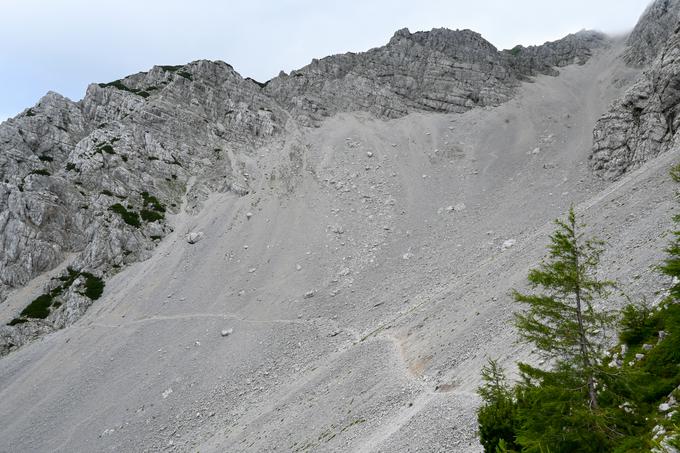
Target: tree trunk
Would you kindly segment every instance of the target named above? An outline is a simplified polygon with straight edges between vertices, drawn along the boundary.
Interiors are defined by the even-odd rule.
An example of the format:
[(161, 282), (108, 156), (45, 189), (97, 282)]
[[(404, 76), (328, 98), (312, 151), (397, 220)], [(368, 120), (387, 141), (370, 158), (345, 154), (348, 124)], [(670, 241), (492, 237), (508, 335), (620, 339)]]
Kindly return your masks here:
[(577, 315), (580, 352), (584, 369), (587, 375), (587, 381), (589, 397), (589, 407), (594, 410), (598, 407), (596, 390), (595, 387), (595, 380), (593, 375), (589, 356), (588, 352), (586, 335), (582, 315), (581, 292), (581, 287), (577, 284), (575, 289), (576, 309), (576, 313)]
[(579, 346), (584, 370), (586, 373), (589, 398), (589, 406), (591, 410), (598, 408), (597, 396), (595, 386), (595, 381), (592, 370), (588, 349), (588, 344), (585, 330), (583, 322), (580, 277), (579, 249), (577, 244), (576, 227), (575, 221), (572, 220), (571, 225), (573, 233), (572, 237), (574, 249), (574, 264), (577, 275), (578, 275), (574, 290), (576, 303), (576, 312), (578, 324)]

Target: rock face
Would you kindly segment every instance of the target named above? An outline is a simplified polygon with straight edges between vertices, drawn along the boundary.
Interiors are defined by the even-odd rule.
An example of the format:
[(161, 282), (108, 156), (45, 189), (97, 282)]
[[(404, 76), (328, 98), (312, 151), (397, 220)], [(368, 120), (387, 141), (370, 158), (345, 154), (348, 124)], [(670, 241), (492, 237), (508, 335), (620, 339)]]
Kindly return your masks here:
[(649, 6), (636, 26), (628, 38), (628, 48), (623, 56), (626, 62), (632, 65), (641, 66), (651, 64), (664, 47), (677, 25), (680, 14), (680, 1), (676, 0), (660, 0), (654, 2)]
[[(635, 63), (643, 62), (650, 56), (657, 52), (653, 47), (660, 46), (661, 41), (653, 41), (654, 46), (650, 46), (650, 36), (659, 36), (655, 31), (664, 30), (670, 33), (668, 39), (663, 39), (663, 46), (651, 65), (621, 99), (614, 102), (610, 109), (598, 122), (593, 133), (594, 141), (591, 165), (596, 172), (606, 178), (613, 179), (655, 157), (677, 143), (678, 119), (678, 104), (680, 100), (680, 30), (676, 27), (665, 28), (667, 23), (677, 23), (680, 13), (679, 2), (664, 1), (658, 1), (649, 7), (636, 30), (635, 35), (631, 35), (629, 51), (625, 56), (637, 55)], [(658, 16), (664, 10), (664, 15)]]
[[(166, 217), (181, 210), (196, 211), (211, 192), (249, 193), (253, 181), (269, 180), (270, 186), (288, 192), (302, 169), (302, 144), (296, 141), (295, 127), (315, 124), (334, 113), (359, 110), (392, 119), (414, 111), (463, 112), (477, 106), (495, 106), (511, 98), (520, 81), (537, 74), (557, 74), (556, 66), (585, 62), (593, 49), (606, 44), (605, 36), (594, 32), (580, 32), (553, 43), (501, 52), (475, 32), (440, 29), (412, 34), (406, 29), (398, 31), (387, 45), (358, 54), (352, 53), (328, 57), (263, 84), (243, 78), (224, 62), (197, 61), (183, 66), (160, 66), (110, 83), (90, 85), (83, 100), (76, 103), (50, 92), (33, 107), (0, 125), (0, 303), (7, 297), (8, 292), (67, 260), (71, 269), (95, 272), (105, 278), (129, 263), (147, 258), (159, 240), (171, 230)], [(20, 324), (0, 328), (4, 352), (40, 334), (70, 324), (89, 306), (78, 299), (78, 293), (68, 290), (45, 319), (22, 319)], [(263, 166), (254, 150), (264, 148), (272, 154)], [(193, 244), (201, 237), (186, 237)]]
[(593, 31), (584, 30), (574, 34), (571, 34), (560, 40), (546, 43), (540, 46), (533, 46), (527, 47), (517, 46), (510, 50), (504, 51), (504, 55), (518, 78), (540, 74), (559, 75), (555, 67), (561, 67), (572, 64), (584, 64), (592, 54), (592, 50), (602, 46), (606, 41), (603, 34)]
[[(90, 85), (83, 100), (76, 103), (54, 93), (47, 94), (38, 104), (0, 125), (0, 301), (4, 300), (8, 290), (25, 284), (36, 275), (53, 268), (70, 256), (70, 267), (108, 273), (147, 256), (157, 240), (170, 231), (165, 217), (179, 210), (183, 201), (188, 211), (196, 208), (211, 191), (231, 191), (238, 194), (246, 193), (253, 178), (265, 177), (254, 167), (252, 152), (255, 146), (277, 135), (286, 122), (285, 114), (252, 82), (243, 79), (226, 63), (200, 61), (181, 67), (158, 67), (109, 84)], [(64, 326), (64, 322), (48, 322), (58, 315), (54, 313), (46, 320), (36, 320), (3, 329), (21, 330), (26, 338), (34, 336), (31, 332)], [(71, 305), (66, 303), (52, 311), (63, 312)], [(13, 346), (22, 343), (13, 338)]]
[(410, 33), (407, 28), (396, 32), (387, 45), (358, 54), (351, 53), (315, 60), (309, 65), (288, 75), (282, 75), (267, 83), (265, 90), (303, 124), (313, 124), (325, 117), (341, 111), (368, 111), (380, 117), (393, 118), (415, 111), (453, 112), (460, 113), (477, 106), (494, 106), (506, 101), (512, 96), (518, 81), (540, 73), (557, 75), (556, 66), (585, 62), (593, 49), (605, 44), (605, 36), (595, 32), (581, 32), (552, 43), (526, 48), (519, 46), (510, 51), (500, 52), (479, 34), (469, 30), (435, 29), (429, 32)]

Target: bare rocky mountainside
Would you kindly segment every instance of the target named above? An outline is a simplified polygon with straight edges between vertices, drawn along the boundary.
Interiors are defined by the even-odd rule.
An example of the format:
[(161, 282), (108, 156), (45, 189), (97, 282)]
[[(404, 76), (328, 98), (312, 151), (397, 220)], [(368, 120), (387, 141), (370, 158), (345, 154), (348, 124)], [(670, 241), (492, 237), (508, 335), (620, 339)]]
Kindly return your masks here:
[(482, 451), (475, 434), (479, 370), (488, 355), (509, 363), (521, 357), (532, 360), (531, 352), (514, 342), (510, 289), (524, 285), (526, 274), (541, 259), (555, 220), (573, 204), (594, 233), (609, 243), (602, 271), (635, 296), (658, 297), (649, 290), (663, 285), (654, 269), (664, 253), (674, 201), (668, 169), (678, 158), (680, 115), (680, 0), (656, 0), (625, 40), (586, 30), (543, 45), (500, 50), (470, 30), (397, 31), (386, 45), (366, 52), (329, 56), (264, 83), (242, 77), (223, 61), (197, 61), (181, 66), (161, 66), (108, 83), (92, 84), (78, 103), (51, 92), (19, 115), (0, 124), (0, 417), (0, 451), (367, 451)]

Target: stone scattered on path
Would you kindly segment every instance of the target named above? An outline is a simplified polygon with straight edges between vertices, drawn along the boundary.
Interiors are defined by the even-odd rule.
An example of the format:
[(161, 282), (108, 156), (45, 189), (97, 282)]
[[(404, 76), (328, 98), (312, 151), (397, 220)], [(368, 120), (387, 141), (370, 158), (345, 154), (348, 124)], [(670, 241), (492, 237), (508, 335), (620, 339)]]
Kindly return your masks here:
[(190, 244), (195, 244), (200, 241), (203, 237), (204, 236), (203, 232), (198, 231), (200, 232), (192, 232), (186, 235), (186, 241)]

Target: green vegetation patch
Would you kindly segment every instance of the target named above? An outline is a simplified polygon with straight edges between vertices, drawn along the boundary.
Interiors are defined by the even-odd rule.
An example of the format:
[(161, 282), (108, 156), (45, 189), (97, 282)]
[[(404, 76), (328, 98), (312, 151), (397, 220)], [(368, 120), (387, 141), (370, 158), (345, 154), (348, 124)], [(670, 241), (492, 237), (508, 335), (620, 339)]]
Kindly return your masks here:
[(95, 153), (99, 153), (116, 154), (115, 150), (111, 144), (118, 140), (117, 139), (113, 139), (109, 142), (104, 142), (100, 144), (98, 144), (95, 148)]
[(166, 209), (165, 210), (165, 205), (160, 202), (156, 197), (151, 195), (146, 191), (141, 193), (143, 200), (144, 205), (158, 212), (165, 213)]
[(120, 215), (124, 222), (131, 226), (140, 227), (141, 225), (138, 213), (134, 211), (130, 211), (123, 206), (119, 203), (115, 203), (109, 207), (109, 211), (110, 210)]
[(149, 222), (153, 222), (164, 219), (164, 215), (155, 211), (144, 209), (143, 208), (140, 212), (141, 217), (143, 221)]
[(40, 175), (45, 176), (51, 176), (51, 173), (46, 169), (38, 169), (31, 171), (30, 174)]
[(511, 55), (516, 56), (520, 54), (522, 52), (523, 48), (521, 45), (518, 45), (508, 51)]
[(38, 156), (38, 158), (40, 161), (47, 162), (52, 162), (53, 160), (53, 158), (49, 156), (45, 155), (42, 155)]
[(193, 81), (193, 79), (192, 74), (186, 71), (178, 71), (177, 74), (178, 75), (188, 80)]
[(126, 91), (140, 96), (147, 99), (150, 95), (149, 91), (152, 91), (159, 88), (155, 87), (149, 87), (142, 89), (131, 88), (126, 85), (120, 79), (109, 83), (100, 83), (99, 87), (103, 88), (112, 87), (118, 89), (122, 91)]
[(86, 272), (81, 272), (81, 274), (85, 279), (85, 285), (84, 295), (92, 300), (96, 300), (100, 298), (103, 292), (105, 285), (103, 279), (97, 277), (90, 273)]
[(85, 278), (83, 295), (92, 300), (97, 300), (102, 296), (105, 285), (104, 280), (88, 272), (82, 271), (77, 271), (69, 267), (66, 274), (57, 278), (62, 283), (50, 291), (39, 296), (35, 299), (21, 312), (19, 317), (14, 319), (7, 324), (13, 326), (27, 322), (31, 319), (45, 319), (50, 313), (52, 308), (56, 309), (63, 304), (55, 299), (72, 286), (76, 279), (81, 276)]
[(117, 203), (109, 207), (110, 210), (120, 215), (127, 224), (137, 227), (141, 227), (141, 223), (140, 219), (146, 222), (156, 222), (165, 218), (166, 207), (154, 196), (145, 191), (141, 193), (142, 199), (142, 208), (139, 213), (135, 211), (129, 206), (127, 208), (119, 203)]
[(51, 293), (43, 294), (35, 299), (21, 312), (20, 316), (27, 318), (42, 319), (46, 318), (50, 312), (50, 307), (53, 301), (53, 297)]
[(183, 65), (160, 65), (162, 66), (158, 66), (165, 71), (174, 73), (183, 68)]

